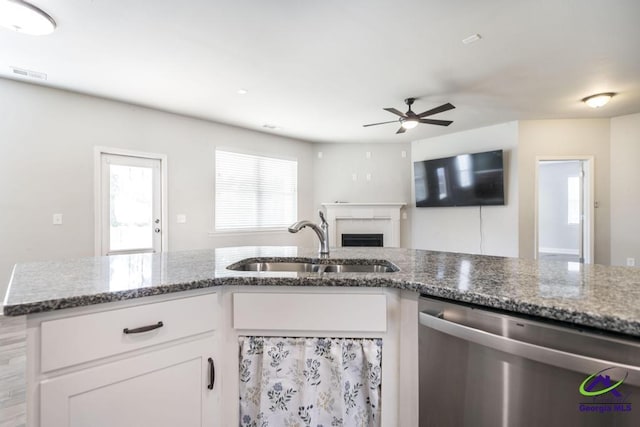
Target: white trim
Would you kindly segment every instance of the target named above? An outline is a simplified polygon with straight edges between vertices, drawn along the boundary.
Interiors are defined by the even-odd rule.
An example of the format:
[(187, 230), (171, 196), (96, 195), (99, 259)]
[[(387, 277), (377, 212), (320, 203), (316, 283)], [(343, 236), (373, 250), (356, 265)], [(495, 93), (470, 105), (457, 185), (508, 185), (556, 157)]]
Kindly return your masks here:
[(556, 248), (540, 247), (539, 249), (539, 253), (557, 254), (570, 255), (579, 255), (579, 251), (578, 249)]
[(333, 207), (338, 206), (346, 206), (344, 207), (353, 206), (382, 206), (399, 207), (401, 208), (407, 205), (403, 202), (374, 202), (362, 203), (340, 202), (335, 203), (321, 203), (321, 205), (326, 207), (329, 206)]
[(102, 222), (102, 216), (100, 206), (100, 200), (102, 180), (101, 169), (101, 158), (102, 154), (118, 155), (145, 158), (159, 160), (161, 164), (161, 208), (162, 252), (168, 251), (168, 235), (169, 231), (168, 210), (168, 162), (167, 155), (155, 153), (142, 152), (112, 147), (98, 146), (94, 146), (94, 252), (95, 256), (102, 256), (102, 234), (101, 230)]
[(584, 248), (584, 262), (589, 264), (594, 263), (595, 251), (594, 253), (595, 230), (595, 157), (592, 155), (578, 155), (568, 156), (543, 155), (535, 157), (534, 196), (534, 258), (538, 259), (539, 245), (539, 220), (538, 216), (539, 200), (539, 190), (538, 186), (540, 161), (586, 161), (588, 170), (587, 174), (588, 178), (588, 196), (585, 201), (586, 207), (584, 211), (585, 216), (584, 221), (588, 221), (588, 236), (583, 235), (583, 239), (588, 238), (588, 244)]
[(237, 229), (229, 230), (209, 231), (208, 233), (209, 237), (226, 236), (232, 237), (235, 236), (246, 236), (250, 234), (285, 234), (289, 232), (287, 228), (255, 228), (253, 229)]

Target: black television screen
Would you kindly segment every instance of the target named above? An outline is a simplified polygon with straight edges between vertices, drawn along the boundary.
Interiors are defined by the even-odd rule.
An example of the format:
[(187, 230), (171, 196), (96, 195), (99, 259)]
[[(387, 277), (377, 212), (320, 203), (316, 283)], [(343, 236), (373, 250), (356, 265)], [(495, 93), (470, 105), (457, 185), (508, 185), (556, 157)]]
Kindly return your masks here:
[(414, 162), (414, 172), (416, 203), (416, 207), (435, 207), (497, 205), (504, 205), (504, 184), (503, 151), (498, 150), (488, 152), (460, 155), (452, 157)]

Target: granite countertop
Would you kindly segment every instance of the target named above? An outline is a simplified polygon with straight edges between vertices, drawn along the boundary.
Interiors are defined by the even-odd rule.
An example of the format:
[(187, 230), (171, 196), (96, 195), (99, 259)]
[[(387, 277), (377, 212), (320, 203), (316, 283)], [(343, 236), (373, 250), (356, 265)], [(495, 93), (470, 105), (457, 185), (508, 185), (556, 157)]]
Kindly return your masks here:
[(344, 259), (363, 258), (371, 260), (389, 260), (401, 270), (393, 273), (324, 273), (252, 272), (226, 270), (227, 266), (242, 259), (255, 257), (317, 259), (316, 250), (291, 247), (238, 247), (204, 250), (88, 258), (64, 261), (17, 264), (5, 299), (4, 312), (8, 317), (207, 287), (228, 285), (281, 286), (329, 286), (390, 287), (418, 292), (422, 294), (566, 322), (640, 337), (640, 269), (550, 261), (537, 261), (512, 258), (393, 248), (334, 248), (329, 263)]

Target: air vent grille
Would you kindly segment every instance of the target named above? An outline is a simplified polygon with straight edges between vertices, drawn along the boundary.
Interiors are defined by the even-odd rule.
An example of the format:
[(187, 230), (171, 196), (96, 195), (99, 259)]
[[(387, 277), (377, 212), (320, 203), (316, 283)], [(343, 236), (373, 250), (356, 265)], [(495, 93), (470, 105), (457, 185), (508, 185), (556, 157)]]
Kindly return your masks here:
[(39, 72), (20, 68), (14, 67), (10, 67), (10, 68), (14, 74), (23, 77), (27, 78), (31, 78), (41, 80), (47, 80), (47, 75), (44, 73)]

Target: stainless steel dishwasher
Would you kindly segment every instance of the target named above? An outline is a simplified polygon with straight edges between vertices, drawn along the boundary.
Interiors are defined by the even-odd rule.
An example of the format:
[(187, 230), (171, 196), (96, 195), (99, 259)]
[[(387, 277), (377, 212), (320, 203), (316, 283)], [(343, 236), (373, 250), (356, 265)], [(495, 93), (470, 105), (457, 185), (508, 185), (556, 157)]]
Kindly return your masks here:
[(420, 301), (419, 355), (420, 359), (420, 427), (434, 426), (441, 427), (472, 426), (477, 427), (514, 426), (518, 427), (533, 426), (640, 426), (640, 339), (610, 335), (528, 317), (510, 315), (477, 307), (422, 297)]

